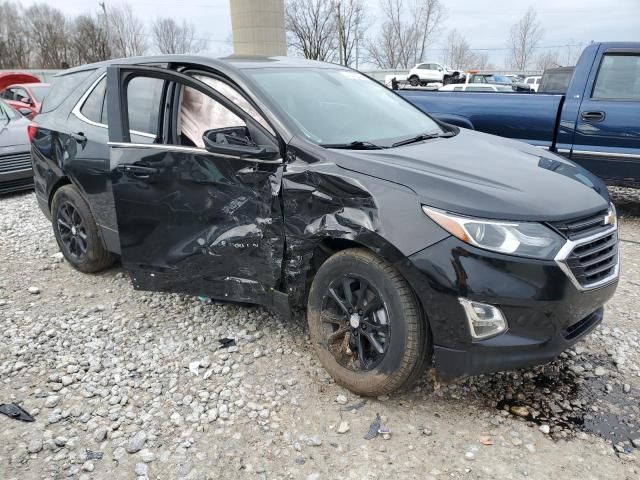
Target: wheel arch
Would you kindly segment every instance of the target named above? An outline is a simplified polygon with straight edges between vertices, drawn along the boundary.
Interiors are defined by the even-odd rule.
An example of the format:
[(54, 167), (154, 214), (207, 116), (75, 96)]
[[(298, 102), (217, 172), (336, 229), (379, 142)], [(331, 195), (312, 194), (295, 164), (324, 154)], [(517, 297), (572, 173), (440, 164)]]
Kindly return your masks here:
[(48, 203), (49, 212), (51, 212), (53, 198), (56, 192), (62, 187), (66, 185), (71, 185), (74, 183), (67, 176), (63, 176), (59, 178), (52, 186), (49, 192), (47, 201)]

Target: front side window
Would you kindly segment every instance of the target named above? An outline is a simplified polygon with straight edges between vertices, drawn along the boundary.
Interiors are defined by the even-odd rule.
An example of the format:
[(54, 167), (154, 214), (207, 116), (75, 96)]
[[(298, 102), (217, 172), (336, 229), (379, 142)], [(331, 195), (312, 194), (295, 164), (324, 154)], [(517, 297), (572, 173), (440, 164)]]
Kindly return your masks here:
[(425, 114), (381, 84), (357, 72), (340, 69), (318, 68), (261, 68), (244, 70), (277, 106), (281, 113), (309, 140), (318, 144), (342, 144), (356, 141), (387, 145), (404, 138), (424, 133), (444, 133), (438, 124)]
[(29, 96), (25, 90), (21, 88), (13, 88), (11, 89), (13, 96), (13, 100), (18, 101), (20, 101), (26, 98), (28, 100)]
[(128, 109), (129, 129), (134, 133), (139, 132), (156, 136), (158, 132), (158, 125), (161, 99), (164, 84), (164, 80), (148, 77), (134, 77), (129, 82), (127, 86), (127, 97)]
[(605, 54), (602, 60), (593, 91), (592, 97), (598, 99), (621, 99), (640, 100), (640, 54)]

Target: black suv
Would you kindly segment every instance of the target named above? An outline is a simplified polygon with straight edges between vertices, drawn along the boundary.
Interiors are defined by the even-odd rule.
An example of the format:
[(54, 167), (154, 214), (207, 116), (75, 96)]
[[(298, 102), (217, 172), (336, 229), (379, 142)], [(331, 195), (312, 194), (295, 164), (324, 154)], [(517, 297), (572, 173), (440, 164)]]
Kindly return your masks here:
[(583, 168), (540, 148), (439, 123), (382, 85), (357, 72), (335, 65), (285, 58), (230, 58), (219, 60), (196, 56), (163, 56), (119, 60), (72, 69), (58, 76), (30, 132), (37, 198), (44, 213), (51, 218), (57, 242), (69, 263), (82, 272), (95, 272), (110, 266), (118, 256), (137, 289), (177, 292), (269, 306), (287, 315), (291, 307), (306, 306), (311, 340), (323, 364), (338, 383), (364, 395), (383, 394), (410, 383), (434, 357), (438, 374), (444, 379), (547, 362), (594, 328), (603, 318), (603, 305), (614, 293), (619, 275), (616, 216), (603, 183)]

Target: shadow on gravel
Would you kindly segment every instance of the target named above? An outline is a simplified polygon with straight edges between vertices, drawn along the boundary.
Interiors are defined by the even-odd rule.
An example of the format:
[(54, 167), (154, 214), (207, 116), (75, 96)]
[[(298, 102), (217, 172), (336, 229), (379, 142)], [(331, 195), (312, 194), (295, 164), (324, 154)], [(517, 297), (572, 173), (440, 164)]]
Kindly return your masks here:
[(579, 364), (562, 360), (530, 370), (498, 373), (461, 381), (459, 388), (471, 392), (479, 399), (500, 410), (505, 410), (534, 424), (550, 426), (550, 436), (556, 440), (571, 438), (580, 431), (595, 434), (609, 441), (618, 453), (629, 452), (633, 449), (631, 440), (640, 438), (640, 391), (622, 383), (615, 377), (616, 366), (604, 355), (600, 356), (583, 354), (578, 357)]

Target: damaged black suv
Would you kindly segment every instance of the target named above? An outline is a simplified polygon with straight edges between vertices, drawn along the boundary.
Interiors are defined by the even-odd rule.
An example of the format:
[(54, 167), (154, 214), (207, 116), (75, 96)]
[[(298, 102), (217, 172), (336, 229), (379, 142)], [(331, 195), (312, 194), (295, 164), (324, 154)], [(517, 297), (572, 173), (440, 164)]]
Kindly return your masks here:
[(83, 273), (107, 269), (118, 256), (137, 289), (175, 292), (264, 305), (286, 314), (294, 306), (306, 306), (311, 339), (321, 361), (337, 382), (360, 394), (379, 395), (409, 384), (435, 358), (436, 371), (444, 379), (548, 362), (591, 330), (603, 319), (603, 305), (615, 292), (619, 270), (616, 215), (603, 182), (582, 168), (541, 148), (439, 123), (381, 85), (356, 71), (330, 64), (284, 58), (230, 58), (219, 60), (196, 56), (163, 56), (120, 60), (80, 67), (60, 74), (34, 123), (29, 126), (37, 197), (43, 212), (51, 218), (55, 237), (68, 262)]

